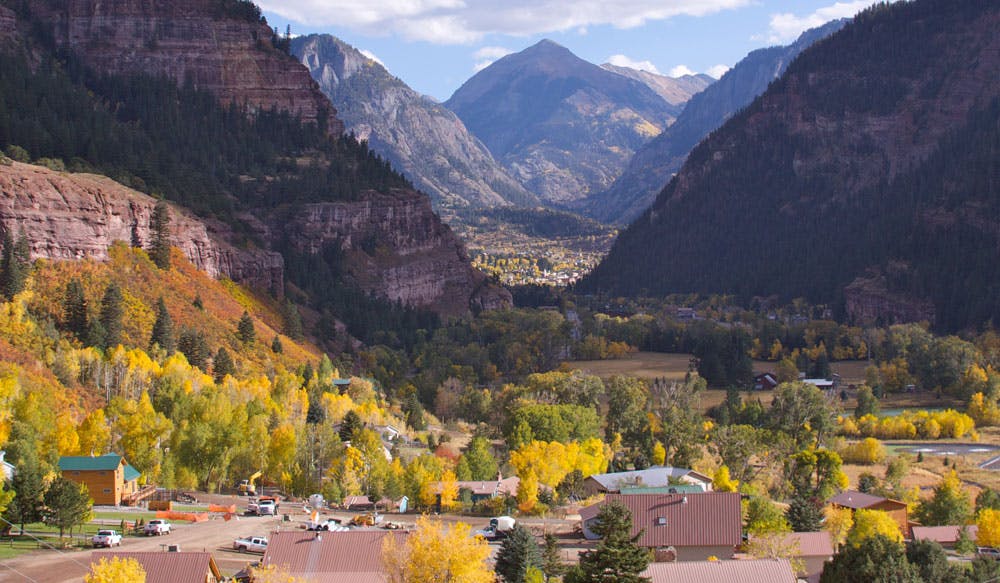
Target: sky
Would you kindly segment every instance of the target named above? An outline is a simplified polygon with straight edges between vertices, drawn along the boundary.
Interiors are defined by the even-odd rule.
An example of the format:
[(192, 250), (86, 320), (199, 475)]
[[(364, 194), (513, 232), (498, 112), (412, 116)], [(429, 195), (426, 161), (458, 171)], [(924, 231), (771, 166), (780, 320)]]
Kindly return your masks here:
[(801, 32), (836, 18), (849, 17), (871, 4), (872, 0), (392, 0), (257, 0), (270, 24), (283, 32), (289, 24), (293, 34), (329, 33), (349, 43), (376, 60), (417, 91), (443, 102), (472, 75), (506, 54), (517, 52), (547, 38), (563, 45), (582, 58), (596, 64), (608, 62), (672, 76), (702, 72), (718, 77), (754, 49), (793, 42)]

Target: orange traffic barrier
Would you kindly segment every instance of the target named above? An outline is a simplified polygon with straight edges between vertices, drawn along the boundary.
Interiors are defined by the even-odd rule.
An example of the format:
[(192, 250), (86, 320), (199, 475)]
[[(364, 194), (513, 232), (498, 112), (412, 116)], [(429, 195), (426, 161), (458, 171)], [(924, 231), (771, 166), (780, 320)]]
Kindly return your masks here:
[(210, 504), (209, 507), (209, 512), (226, 513), (236, 513), (236, 505), (234, 504), (226, 506), (222, 505)]
[(180, 520), (192, 522), (200, 522), (207, 521), (210, 516), (206, 513), (196, 513), (172, 511), (158, 511), (156, 514), (156, 518), (161, 518), (175, 520)]

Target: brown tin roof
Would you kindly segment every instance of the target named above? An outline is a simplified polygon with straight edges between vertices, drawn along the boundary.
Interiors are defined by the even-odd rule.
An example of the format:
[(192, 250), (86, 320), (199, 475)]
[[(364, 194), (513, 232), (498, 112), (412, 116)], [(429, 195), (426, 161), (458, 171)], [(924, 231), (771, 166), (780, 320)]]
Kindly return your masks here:
[(788, 560), (782, 559), (764, 559), (760, 560), (738, 560), (698, 561), (667, 563), (651, 563), (642, 575), (651, 578), (651, 583), (796, 583), (797, 579)]
[[(644, 531), (637, 544), (646, 547), (687, 546), (735, 546), (741, 543), (742, 527), (740, 497), (739, 493), (707, 492), (694, 494), (672, 494), (633, 496), (614, 494), (607, 495), (604, 503), (618, 501), (630, 509), (633, 519), (632, 536)], [(585, 521), (597, 516), (601, 503), (580, 510), (581, 518)]]
[(371, 581), (385, 581), (382, 559), (382, 546), (385, 536), (396, 536), (401, 547), (407, 532), (367, 531), (326, 532), (319, 533), (296, 531), (282, 531), (271, 534), (262, 562), (264, 566), (274, 565), (287, 570), (290, 574), (325, 583), (347, 583)]
[(207, 552), (165, 552), (150, 551), (146, 552), (128, 551), (94, 552), (90, 560), (92, 564), (98, 563), (101, 558), (111, 559), (113, 557), (134, 559), (141, 564), (146, 573), (146, 583), (206, 583), (206, 576), (210, 573), (217, 578), (222, 578), (211, 554)]

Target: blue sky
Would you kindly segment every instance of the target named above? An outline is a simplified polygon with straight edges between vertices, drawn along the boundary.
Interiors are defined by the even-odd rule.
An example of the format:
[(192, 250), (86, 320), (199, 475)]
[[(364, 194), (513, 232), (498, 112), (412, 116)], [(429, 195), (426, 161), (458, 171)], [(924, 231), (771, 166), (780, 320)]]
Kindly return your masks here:
[(717, 76), (754, 49), (793, 41), (801, 31), (833, 19), (853, 15), (873, 0), (509, 0), (501, 3), (493, 0), (258, 0), (270, 24), (282, 30), (290, 23), (293, 34), (331, 33), (381, 61), (388, 70), (415, 89), (443, 101), (475, 72), (506, 53), (517, 52), (545, 38), (556, 41), (584, 59), (598, 64), (610, 61), (675, 76), (685, 72), (705, 72)]

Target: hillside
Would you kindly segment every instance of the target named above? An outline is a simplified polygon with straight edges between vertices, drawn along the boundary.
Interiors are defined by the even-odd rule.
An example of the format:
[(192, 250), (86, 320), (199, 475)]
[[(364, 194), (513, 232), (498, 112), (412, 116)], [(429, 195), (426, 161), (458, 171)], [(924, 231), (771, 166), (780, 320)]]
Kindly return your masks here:
[(471, 135), (456, 115), (441, 105), (414, 91), (376, 62), (361, 54), (357, 49), (330, 35), (311, 35), (292, 39), (291, 51), (309, 70), (325, 94), (335, 106), (348, 131), (365, 141), (372, 150), (387, 160), (419, 189), (429, 195), (436, 206), (461, 207), (487, 207), (511, 205), (534, 205), (538, 200), (509, 176), (480, 141)]
[(702, 140), (742, 108), (747, 106), (784, 72), (797, 55), (817, 41), (840, 29), (847, 21), (839, 20), (805, 32), (793, 43), (787, 46), (766, 48), (751, 52), (717, 81), (691, 97), (673, 124), (637, 151), (619, 178), (605, 191), (595, 193), (586, 200), (579, 203), (582, 212), (599, 220), (614, 224), (628, 224), (647, 209), (672, 176), (680, 169), (690, 151)]
[(613, 65), (609, 63), (605, 63), (600, 66), (606, 70), (619, 74), (644, 83), (658, 94), (668, 103), (675, 106), (684, 106), (693, 96), (702, 91), (716, 81), (710, 76), (704, 74), (684, 75), (680, 77), (671, 77), (633, 68)]
[(580, 289), (618, 294), (689, 292), (733, 293), (745, 298), (757, 295), (801, 296), (816, 301), (843, 301), (845, 287), (857, 278), (885, 277), (885, 292), (876, 301), (854, 296), (847, 308), (882, 304), (885, 319), (911, 320), (923, 315), (890, 312), (902, 300), (933, 303), (938, 328), (949, 330), (978, 326), (1000, 315), (995, 292), (1000, 282), (994, 269), (1000, 232), (993, 219), (998, 198), (997, 163), (1000, 50), (1000, 8), (993, 2), (924, 0), (868, 9), (838, 33), (803, 53), (765, 94), (698, 146), (649, 211), (620, 236), (608, 257)]
[(536, 194), (547, 206), (556, 206), (582, 198), (593, 192), (605, 189), (620, 173), (633, 153), (642, 145), (662, 131), (680, 109), (666, 102), (645, 84), (608, 71), (582, 60), (565, 48), (551, 41), (545, 40), (518, 53), (501, 58), (463, 84), (444, 105), (458, 115), (469, 129), (527, 190)]
[[(449, 314), (465, 314), (471, 307), (505, 305), (505, 294), (486, 285), (484, 277), (470, 267), (463, 245), (432, 211), (429, 201), (383, 160), (352, 138), (339, 136), (343, 125), (304, 67), (284, 51), (285, 40), (274, 35), (252, 3), (243, 1), (185, 0), (179, 3), (81, 2), (15, 3), (18, 12), (0, 20), (5, 29), (0, 60), (0, 148), (17, 147), (17, 159), (44, 162), (55, 168), (100, 173), (145, 193), (157, 193), (190, 209), (213, 225), (211, 235), (236, 249), (263, 250), (283, 256), (286, 276), (304, 294), (296, 297), (319, 311), (332, 311), (363, 297)], [(315, 283), (300, 266), (314, 258), (335, 278), (335, 285)], [(382, 308), (355, 306), (343, 319)], [(284, 293), (282, 280), (269, 286), (274, 294)], [(296, 224), (295, 238), (285, 229)]]

